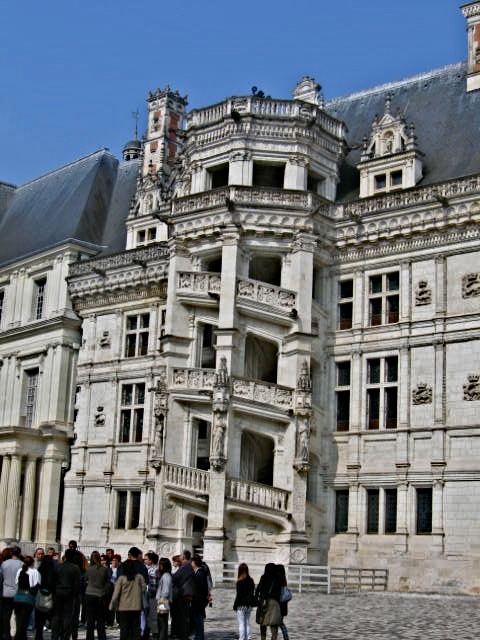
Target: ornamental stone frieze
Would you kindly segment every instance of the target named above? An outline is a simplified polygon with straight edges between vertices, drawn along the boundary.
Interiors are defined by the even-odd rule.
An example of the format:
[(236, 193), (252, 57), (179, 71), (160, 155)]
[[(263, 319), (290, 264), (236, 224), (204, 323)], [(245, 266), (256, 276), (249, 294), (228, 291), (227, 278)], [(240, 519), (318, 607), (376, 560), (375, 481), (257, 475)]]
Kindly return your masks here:
[(131, 266), (152, 261), (164, 260), (167, 261), (169, 257), (169, 248), (164, 244), (157, 244), (146, 247), (123, 252), (108, 257), (76, 262), (71, 264), (69, 268), (69, 280), (75, 277), (112, 269)]
[(215, 380), (215, 371), (201, 368), (174, 368), (172, 378), (172, 388), (183, 389), (200, 390), (204, 389), (209, 390), (213, 389), (213, 387)]
[(212, 405), (213, 416), (212, 417), (212, 440), (210, 456), (210, 464), (213, 469), (217, 471), (222, 471), (227, 461), (226, 452), (226, 440), (228, 421), (228, 414), (230, 402), (230, 380), (227, 369), (226, 358), (221, 357), (219, 368), (215, 374), (213, 390)]
[(426, 383), (420, 381), (412, 391), (412, 404), (415, 405), (431, 404), (433, 397), (432, 387)]
[(476, 374), (471, 374), (467, 376), (467, 382), (463, 386), (463, 399), (466, 401), (476, 401), (480, 400), (480, 375)]
[(480, 296), (480, 273), (476, 272), (477, 273), (470, 273), (463, 276), (462, 281), (462, 298), (471, 298)]
[(468, 18), (480, 15), (480, 2), (476, 2), (478, 3), (472, 3), (461, 7), (462, 12), (465, 18)]
[(431, 304), (432, 300), (432, 291), (428, 284), (428, 282), (424, 280), (420, 280), (417, 285), (415, 292), (415, 306), (423, 306)]
[(237, 296), (238, 298), (260, 303), (282, 310), (289, 312), (296, 306), (297, 298), (296, 292), (280, 288), (274, 285), (266, 285), (255, 280), (245, 279), (237, 281)]
[(257, 402), (270, 405), (282, 410), (287, 411), (294, 408), (294, 399), (293, 390), (269, 383), (265, 383), (242, 378), (234, 377), (232, 381), (232, 395), (236, 398)]
[(213, 293), (219, 294), (221, 289), (221, 278), (219, 273), (201, 272), (178, 272), (178, 276), (177, 285), (179, 292), (184, 292), (204, 294)]

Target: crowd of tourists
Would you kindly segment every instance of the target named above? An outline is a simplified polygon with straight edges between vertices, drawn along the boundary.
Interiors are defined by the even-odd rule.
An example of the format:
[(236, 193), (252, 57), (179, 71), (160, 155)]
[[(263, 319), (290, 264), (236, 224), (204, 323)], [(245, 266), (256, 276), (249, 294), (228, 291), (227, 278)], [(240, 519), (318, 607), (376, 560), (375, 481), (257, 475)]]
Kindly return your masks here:
[[(166, 640), (170, 637), (180, 640), (205, 640), (204, 624), (206, 608), (213, 605), (212, 580), (209, 568), (200, 556), (185, 550), (171, 559), (161, 558), (152, 550), (144, 554), (136, 547), (131, 547), (124, 560), (110, 548), (103, 554), (93, 550), (88, 560), (72, 539), (61, 558), (54, 548), (37, 548), (33, 555), (23, 555), (19, 547), (7, 547), (0, 553), (0, 581), (2, 597), (0, 601), (1, 640), (26, 640), (30, 630), (35, 640), (43, 640), (44, 630), (50, 629), (52, 640), (78, 640), (79, 626), (86, 626), (86, 640), (95, 640), (95, 630), (98, 640), (106, 640), (108, 628), (119, 627), (120, 640)], [(260, 626), (261, 639), (265, 640), (270, 626), (272, 640), (276, 640), (280, 628), (284, 640), (288, 640), (288, 632), (284, 622), (291, 593), (288, 589), (284, 565), (267, 564), (256, 589), (247, 565), (243, 562), (238, 568), (234, 609), (237, 615), (240, 640), (247, 640), (251, 637), (249, 616), (256, 606), (256, 621)]]

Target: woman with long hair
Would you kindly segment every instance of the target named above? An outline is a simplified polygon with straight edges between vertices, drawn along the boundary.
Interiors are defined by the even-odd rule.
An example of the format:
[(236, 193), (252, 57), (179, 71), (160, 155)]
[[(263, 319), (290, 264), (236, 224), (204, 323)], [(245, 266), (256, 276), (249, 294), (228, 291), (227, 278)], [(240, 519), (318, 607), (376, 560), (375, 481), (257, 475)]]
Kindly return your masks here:
[(86, 621), (87, 627), (86, 636), (86, 640), (94, 640), (95, 627), (97, 630), (98, 640), (106, 640), (105, 621), (106, 610), (105, 601), (110, 584), (110, 572), (108, 568), (102, 564), (100, 553), (97, 551), (93, 551), (90, 558), (90, 565), (86, 570), (85, 576), (86, 582), (85, 598), (86, 610)]
[(142, 607), (142, 596), (146, 589), (146, 584), (142, 575), (136, 572), (137, 570), (136, 563), (129, 559), (122, 564), (123, 573), (116, 581), (112, 598), (110, 605), (110, 610), (117, 609), (117, 616), (120, 627), (120, 640), (139, 640), (141, 635), (140, 618)]
[(255, 599), (254, 594), (255, 586), (254, 582), (249, 573), (249, 569), (247, 563), (241, 563), (238, 568), (236, 586), (236, 595), (233, 608), (236, 612), (239, 629), (239, 640), (247, 640), (250, 636), (250, 617), (252, 609), (255, 603)]
[(267, 627), (271, 628), (271, 640), (277, 640), (278, 632), (278, 628), (281, 623), (280, 599), (281, 589), (281, 584), (276, 565), (272, 563), (265, 564), (264, 574), (261, 577), (255, 593), (258, 604), (256, 615), (256, 621), (260, 626), (261, 640), (266, 640), (267, 636)]
[(18, 587), (17, 592), (14, 598), (14, 607), (16, 622), (16, 627), (15, 640), (27, 640), (27, 630), (29, 619), (35, 604), (35, 595), (41, 580), (38, 570), (33, 568), (34, 559), (31, 555), (25, 556), (23, 565), (18, 571), (16, 577), (16, 582)]
[(167, 640), (168, 636), (168, 625), (169, 613), (173, 597), (172, 578), (172, 566), (168, 558), (160, 558), (158, 565), (159, 579), (156, 595), (158, 618), (158, 624), (159, 640)]

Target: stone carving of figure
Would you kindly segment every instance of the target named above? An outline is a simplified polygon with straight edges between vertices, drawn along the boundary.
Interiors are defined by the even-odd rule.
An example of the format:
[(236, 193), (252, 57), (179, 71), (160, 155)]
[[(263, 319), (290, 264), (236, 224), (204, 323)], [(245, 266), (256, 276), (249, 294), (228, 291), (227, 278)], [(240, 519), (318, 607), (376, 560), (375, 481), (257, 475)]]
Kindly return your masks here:
[(308, 418), (299, 419), (298, 428), (297, 456), (297, 458), (305, 462), (309, 462), (309, 450), (310, 426), (310, 422)]
[(431, 303), (432, 299), (432, 291), (428, 286), (428, 282), (424, 280), (420, 280), (418, 283), (415, 294), (415, 302), (416, 306), (427, 305)]
[(110, 346), (110, 342), (109, 331), (103, 331), (103, 333), (99, 341), (99, 346), (102, 348), (107, 348)]
[(215, 458), (224, 458), (225, 439), (226, 429), (226, 421), (224, 416), (218, 413), (215, 422), (212, 444), (212, 456)]
[(432, 387), (426, 383), (420, 382), (415, 389), (412, 390), (412, 404), (417, 405), (426, 404), (430, 404), (432, 401)]

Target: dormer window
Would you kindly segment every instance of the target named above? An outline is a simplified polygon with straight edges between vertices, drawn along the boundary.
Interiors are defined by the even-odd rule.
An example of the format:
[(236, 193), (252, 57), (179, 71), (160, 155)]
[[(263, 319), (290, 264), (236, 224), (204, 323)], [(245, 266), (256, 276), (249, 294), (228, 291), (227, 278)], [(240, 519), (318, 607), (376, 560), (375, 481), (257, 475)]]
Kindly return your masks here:
[(360, 162), (357, 166), (360, 172), (360, 197), (366, 197), (395, 190), (407, 188), (415, 186), (423, 176), (422, 169), (421, 153), (417, 148), (413, 125), (407, 125), (399, 109), (394, 116), (390, 110), (391, 99), (387, 94), (384, 114), (381, 119), (375, 117), (369, 137), (364, 138), (363, 149)]

